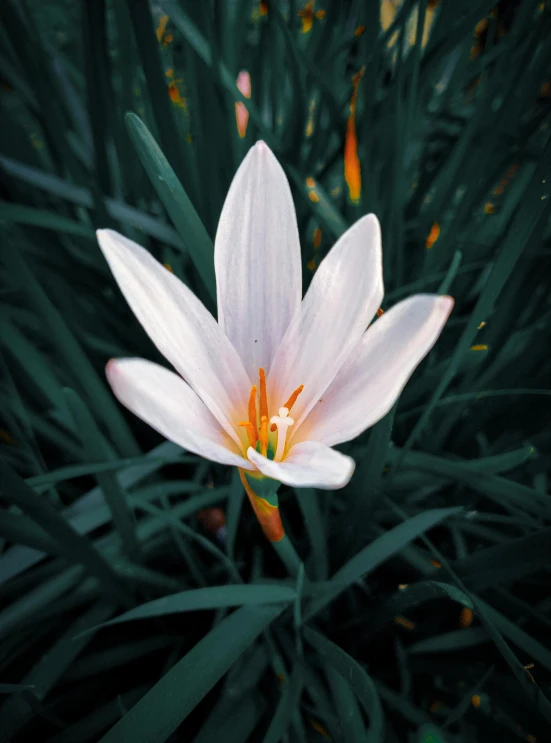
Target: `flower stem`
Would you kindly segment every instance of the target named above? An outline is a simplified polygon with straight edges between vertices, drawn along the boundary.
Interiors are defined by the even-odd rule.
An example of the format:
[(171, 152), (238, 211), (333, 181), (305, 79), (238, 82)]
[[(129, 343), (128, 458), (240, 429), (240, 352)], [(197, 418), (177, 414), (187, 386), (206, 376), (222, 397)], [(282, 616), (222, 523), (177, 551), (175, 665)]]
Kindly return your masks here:
[(291, 577), (296, 578), (299, 573), (300, 567), (302, 563), (290, 539), (289, 539), (285, 533), (280, 540), (276, 542), (272, 542), (272, 545), (287, 569)]
[(248, 478), (244, 470), (239, 468), (240, 479), (263, 531), (286, 567), (291, 577), (297, 577), (301, 563), (300, 559), (294, 547), (284, 531), (279, 509), (277, 494), (278, 483), (267, 478), (258, 481), (258, 486), (263, 494), (259, 495), (252, 488), (251, 483), (252, 477)]

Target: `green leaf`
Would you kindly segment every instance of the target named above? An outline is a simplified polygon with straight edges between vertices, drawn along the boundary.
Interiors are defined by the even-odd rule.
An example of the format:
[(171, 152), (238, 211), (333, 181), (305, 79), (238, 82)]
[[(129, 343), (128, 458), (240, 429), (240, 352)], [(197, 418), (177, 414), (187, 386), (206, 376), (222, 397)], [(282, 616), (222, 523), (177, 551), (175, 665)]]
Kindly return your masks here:
[(282, 612), (283, 606), (243, 606), (221, 622), (213, 629), (182, 659), (104, 736), (99, 743), (113, 743), (127, 740), (136, 743), (161, 743), (167, 740), (207, 693), (268, 625)]
[(307, 640), (327, 662), (331, 664), (347, 680), (357, 696), (369, 718), (369, 728), (365, 739), (367, 743), (384, 743), (384, 719), (382, 707), (377, 690), (372, 680), (360, 664), (341, 648), (313, 629), (306, 627), (303, 634)]
[(5, 252), (19, 284), (27, 294), (29, 302), (48, 329), (49, 335), (65, 365), (71, 372), (91, 404), (92, 408), (100, 414), (123, 456), (136, 456), (140, 451), (111, 394), (107, 389), (59, 312), (54, 306), (26, 263), (19, 250)]
[(317, 597), (312, 600), (305, 613), (306, 622), (332, 601), (343, 591), (359, 579), (365, 576), (421, 535), (451, 516), (457, 515), (462, 512), (462, 508), (448, 508), (446, 509), (433, 509), (417, 515), (402, 523), (380, 536), (356, 555), (338, 571), (327, 585), (327, 589)]
[(3, 201), (0, 201), (0, 222), (26, 225), (39, 227), (70, 235), (85, 237), (95, 242), (95, 231), (93, 227), (57, 214), (53, 211), (37, 209), (35, 208)]
[[(103, 472), (95, 475), (102, 490), (104, 497), (113, 517), (114, 524), (130, 558), (139, 559), (141, 555), (141, 549), (136, 537), (134, 516), (128, 504), (126, 494), (119, 485), (113, 473)], [(83, 445), (86, 458), (92, 461), (102, 460), (108, 454), (102, 437), (91, 415), (82, 401), (72, 389), (65, 389), (65, 395)]]
[(357, 699), (353, 692), (349, 683), (346, 678), (339, 673), (328, 661), (325, 670), (327, 675), (331, 691), (331, 695), (339, 717), (342, 738), (350, 743), (365, 743), (366, 737), (365, 727), (358, 704)]
[(216, 301), (216, 283), (214, 269), (214, 250), (212, 241), (186, 192), (177, 177), (173, 169), (144, 123), (134, 113), (127, 113), (125, 120), (131, 137), (139, 157), (152, 183), (175, 226), (184, 244), (185, 248), (203, 281), (212, 301)]
[(292, 718), (294, 714), (299, 707), (303, 683), (300, 667), (297, 664), (293, 669), (289, 679), (284, 682), (281, 697), (272, 718), (268, 729), (263, 739), (263, 743), (277, 743), (283, 739), (286, 734)]
[[(80, 617), (64, 632), (60, 635), (52, 647), (42, 657), (40, 661), (24, 676), (23, 683), (33, 685), (33, 693), (39, 702), (43, 700), (48, 693), (56, 684), (65, 671), (88, 644), (92, 640), (90, 636), (75, 641), (73, 636), (91, 624), (96, 624), (112, 612), (113, 608), (102, 603), (98, 603)], [(31, 711), (25, 702), (17, 693), (6, 699), (0, 708), (0, 727), (7, 739), (11, 739), (27, 723)]]
[[(77, 185), (55, 175), (4, 156), (0, 154), (0, 166), (5, 173), (30, 185), (78, 206), (89, 208), (94, 207), (94, 201), (90, 192), (87, 188)], [(114, 219), (142, 231), (146, 234), (181, 250), (183, 246), (182, 242), (174, 229), (162, 221), (128, 204), (114, 198), (104, 197), (104, 204), (108, 215)], [(51, 223), (53, 213), (49, 212), (48, 220), (38, 226), (48, 227)]]
[(246, 605), (258, 605), (274, 603), (282, 603), (289, 604), (295, 600), (295, 591), (291, 587), (266, 584), (251, 584), (249, 585), (233, 585), (213, 586), (180, 592), (143, 604), (97, 627), (93, 630), (129, 621), (192, 611), (216, 609)]
[(0, 460), (0, 489), (5, 499), (18, 506), (56, 541), (62, 546), (66, 555), (76, 562), (83, 565), (89, 572), (97, 577), (106, 587), (110, 593), (128, 603), (130, 600), (124, 587), (113, 572), (110, 566), (88, 540), (77, 533), (73, 529), (60, 515), (51, 504), (32, 491), (5, 462)]

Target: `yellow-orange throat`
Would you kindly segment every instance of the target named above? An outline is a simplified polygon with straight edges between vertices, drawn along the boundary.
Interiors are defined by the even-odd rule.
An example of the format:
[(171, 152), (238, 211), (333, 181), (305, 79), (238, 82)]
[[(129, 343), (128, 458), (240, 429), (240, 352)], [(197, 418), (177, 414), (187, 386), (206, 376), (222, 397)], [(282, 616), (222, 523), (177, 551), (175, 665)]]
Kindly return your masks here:
[[(289, 416), (290, 411), (304, 387), (303, 384), (294, 390), (284, 405), (279, 408), (278, 415), (269, 417), (266, 376), (262, 366), (259, 370), (259, 384), (251, 387), (248, 404), (248, 420), (239, 422), (238, 425), (246, 429), (250, 446), (263, 455), (280, 462), (284, 454), (287, 435), (287, 430), (294, 424), (294, 420)], [(257, 393), (259, 393), (259, 403), (257, 416)]]

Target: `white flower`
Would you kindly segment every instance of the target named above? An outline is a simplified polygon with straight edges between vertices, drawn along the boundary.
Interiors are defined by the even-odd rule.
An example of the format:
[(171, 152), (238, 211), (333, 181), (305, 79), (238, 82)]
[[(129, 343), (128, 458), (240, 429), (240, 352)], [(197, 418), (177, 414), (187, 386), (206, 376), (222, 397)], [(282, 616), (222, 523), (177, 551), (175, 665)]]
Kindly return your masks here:
[(289, 184), (274, 154), (260, 141), (247, 154), (232, 183), (222, 211), (215, 242), (215, 264), (217, 283), (218, 323), (193, 293), (140, 246), (111, 230), (98, 230), (98, 242), (128, 303), (155, 345), (178, 373), (142, 359), (111, 360), (107, 366), (107, 379), (120, 402), (168, 439), (208, 459), (241, 468), (291, 485), (332, 489), (344, 486), (353, 474), (354, 460), (329, 447), (352, 439), (383, 417), (390, 409), (413, 371), (435, 343), (454, 304), (450, 297), (417, 294), (399, 303), (370, 325), (383, 298), (380, 225), (374, 215), (363, 216), (340, 238), (319, 267), (302, 302), (301, 255), (296, 217)]

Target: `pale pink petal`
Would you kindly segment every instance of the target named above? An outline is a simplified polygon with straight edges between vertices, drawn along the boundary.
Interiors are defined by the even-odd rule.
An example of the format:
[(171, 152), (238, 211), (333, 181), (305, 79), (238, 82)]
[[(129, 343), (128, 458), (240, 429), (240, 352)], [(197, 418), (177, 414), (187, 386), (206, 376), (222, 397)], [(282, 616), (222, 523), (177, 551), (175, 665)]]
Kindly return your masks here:
[(139, 358), (111, 360), (106, 367), (106, 375), (115, 395), (122, 404), (165, 437), (189, 451), (211, 460), (224, 464), (253, 469), (252, 464), (242, 457), (237, 446), (225, 432), (200, 398), (181, 377), (159, 365)]
[(97, 234), (99, 243), (120, 288), (134, 313), (155, 345), (201, 398), (225, 430), (237, 442), (241, 442), (232, 423), (246, 416), (248, 394), (251, 384), (235, 349), (206, 308), (180, 280), (152, 257), (150, 253), (132, 241), (111, 230), (99, 230)]
[(415, 295), (397, 304), (376, 321), (366, 332), (358, 346), (350, 355), (332, 383), (312, 410), (296, 435), (296, 440), (316, 440), (332, 446), (352, 439), (381, 419), (391, 408), (414, 370), (430, 350), (438, 338), (453, 307), (453, 299), (447, 296)]
[[(235, 104), (236, 119), (238, 132), (240, 137), (245, 138), (247, 127), (249, 116), (248, 110), (243, 102), (240, 101)], [(241, 70), (237, 78), (236, 84), (239, 91), (247, 98), (251, 98), (251, 80), (249, 72), (246, 70)]]
[(292, 447), (283, 461), (277, 462), (266, 458), (250, 447), (247, 453), (248, 457), (265, 476), (275, 479), (287, 485), (298, 487), (314, 487), (322, 489), (336, 489), (344, 487), (349, 481), (353, 473), (355, 466), (354, 460), (322, 444), (312, 441), (307, 441), (296, 444)]
[(303, 383), (304, 389), (293, 408), (292, 415), (298, 426), (325, 391), (336, 375), (353, 346), (358, 342), (379, 306), (383, 295), (380, 227), (376, 215), (367, 215), (356, 222), (339, 240), (319, 266), (298, 312), (293, 319), (277, 352), (269, 373), (268, 386), (270, 397), (270, 410), (277, 410), (297, 387)]
[(237, 350), (250, 377), (256, 380), (259, 367), (269, 368), (276, 350), (293, 316), (300, 305), (302, 289), (300, 247), (295, 211), (288, 182), (280, 165), (265, 143), (259, 141), (248, 153), (234, 177), (223, 208), (215, 240), (215, 263), (217, 286), (219, 323)]

